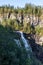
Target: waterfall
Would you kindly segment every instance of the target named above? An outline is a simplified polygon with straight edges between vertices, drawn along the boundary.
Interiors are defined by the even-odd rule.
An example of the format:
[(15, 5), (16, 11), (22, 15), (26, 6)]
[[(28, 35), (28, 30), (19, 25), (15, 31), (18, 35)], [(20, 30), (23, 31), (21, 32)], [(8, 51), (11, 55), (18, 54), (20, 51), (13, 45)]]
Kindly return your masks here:
[[(27, 51), (29, 50), (33, 51), (32, 50), (29, 43), (24, 37), (23, 32), (19, 31), (17, 31), (15, 32), (21, 34), (21, 38), (24, 44), (25, 48)], [(20, 45), (21, 46), (20, 42), (18, 45)], [(19, 42), (17, 41), (16, 39), (17, 43)]]
[(23, 33), (21, 31), (20, 34), (21, 32), (21, 37), (26, 49), (27, 50), (31, 50), (30, 45), (29, 46), (28, 42), (24, 37)]

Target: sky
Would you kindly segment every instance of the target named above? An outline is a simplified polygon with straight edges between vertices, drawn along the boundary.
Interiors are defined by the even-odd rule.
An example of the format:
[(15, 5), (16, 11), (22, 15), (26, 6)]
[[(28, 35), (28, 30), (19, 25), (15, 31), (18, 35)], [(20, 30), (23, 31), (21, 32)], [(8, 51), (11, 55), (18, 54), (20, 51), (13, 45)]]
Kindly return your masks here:
[(39, 5), (43, 6), (43, 0), (0, 0), (0, 6), (5, 5), (9, 5), (10, 3), (11, 6), (18, 7), (16, 6), (20, 7), (24, 7), (26, 3), (30, 3), (35, 5)]

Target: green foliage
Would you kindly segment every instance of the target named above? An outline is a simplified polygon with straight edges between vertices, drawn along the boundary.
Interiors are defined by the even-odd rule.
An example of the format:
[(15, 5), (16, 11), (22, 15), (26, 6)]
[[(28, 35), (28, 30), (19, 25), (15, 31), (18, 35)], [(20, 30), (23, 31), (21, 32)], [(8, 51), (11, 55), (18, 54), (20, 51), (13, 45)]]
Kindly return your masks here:
[(36, 26), (35, 31), (36, 29), (36, 34), (40, 35), (41, 37), (43, 34), (43, 28), (39, 27), (41, 26)]
[(28, 23), (24, 22), (23, 29), (24, 32), (29, 33), (30, 33), (30, 23)]
[[(42, 65), (32, 54), (32, 53), (26, 51), (26, 50), (23, 44), (24, 44), (20, 38), (20, 34), (16, 34), (15, 31), (14, 33), (12, 29), (7, 29), (7, 28), (2, 26), (1, 24), (0, 27), (0, 65)], [(16, 41), (14, 39), (18, 40), (18, 38), (21, 44), (21, 47), (17, 45)], [(19, 45), (19, 42), (18, 43)], [(29, 57), (28, 58), (28, 56), (29, 56)], [(36, 62), (37, 62), (37, 63), (36, 64)]]
[[(14, 38), (17, 39), (17, 36), (19, 36), (19, 35), (15, 35), (15, 33), (12, 32), (12, 30), (9, 31), (2, 26), (0, 26), (0, 65), (13, 65), (16, 64), (16, 65), (19, 65), (20, 64), (22, 65), (22, 62), (24, 64), (24, 61), (25, 61), (25, 53), (23, 53), (22, 48), (20, 48), (17, 46), (16, 42), (13, 40)], [(24, 56), (22, 57), (22, 56)], [(16, 37), (16, 38), (15, 37)], [(24, 59), (23, 59), (24, 58)]]

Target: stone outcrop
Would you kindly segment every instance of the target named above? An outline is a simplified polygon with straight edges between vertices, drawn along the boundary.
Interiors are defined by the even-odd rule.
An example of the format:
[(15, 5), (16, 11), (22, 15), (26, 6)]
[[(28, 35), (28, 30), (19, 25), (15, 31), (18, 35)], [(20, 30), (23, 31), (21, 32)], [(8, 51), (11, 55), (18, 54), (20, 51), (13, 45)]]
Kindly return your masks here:
[(3, 19), (9, 19), (10, 17), (11, 20), (16, 19), (21, 23), (25, 22), (28, 23), (30, 22), (31, 25), (33, 23), (34, 26), (39, 25), (41, 26), (39, 27), (43, 27), (43, 18), (42, 20), (38, 20), (38, 17), (36, 17), (33, 15), (34, 16), (30, 15), (26, 15), (24, 14), (22, 15), (18, 13), (19, 14), (9, 13), (4, 13), (2, 16), (0, 13), (0, 21), (1, 23)]

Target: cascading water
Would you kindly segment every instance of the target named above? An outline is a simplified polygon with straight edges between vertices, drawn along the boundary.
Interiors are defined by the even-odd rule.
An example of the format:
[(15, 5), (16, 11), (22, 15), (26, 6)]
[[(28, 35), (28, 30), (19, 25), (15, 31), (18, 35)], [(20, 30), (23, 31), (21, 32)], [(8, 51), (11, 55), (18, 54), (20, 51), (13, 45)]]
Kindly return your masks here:
[[(17, 34), (18, 32), (21, 36), (21, 38), (24, 44), (25, 48), (27, 51), (30, 50), (31, 50), (32, 53), (32, 50), (29, 44), (28, 45), (28, 41), (24, 38), (23, 32), (19, 31), (16, 31)], [(17, 40), (14, 40), (18, 43), (17, 44), (21, 46), (20, 41), (19, 44)]]
[(22, 42), (23, 40), (26, 50), (31, 50), (31, 48), (27, 41), (24, 37), (22, 32), (20, 32), (21, 34)]

